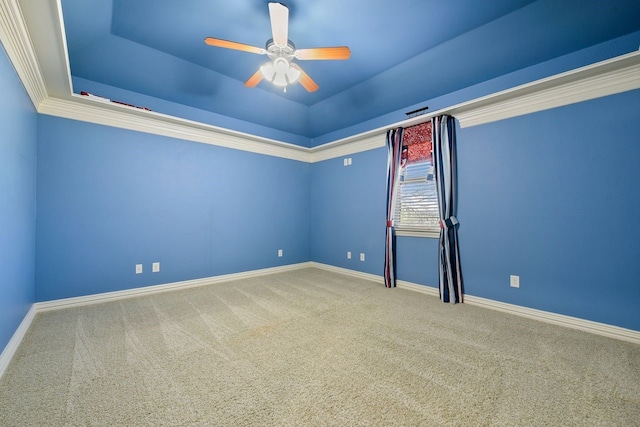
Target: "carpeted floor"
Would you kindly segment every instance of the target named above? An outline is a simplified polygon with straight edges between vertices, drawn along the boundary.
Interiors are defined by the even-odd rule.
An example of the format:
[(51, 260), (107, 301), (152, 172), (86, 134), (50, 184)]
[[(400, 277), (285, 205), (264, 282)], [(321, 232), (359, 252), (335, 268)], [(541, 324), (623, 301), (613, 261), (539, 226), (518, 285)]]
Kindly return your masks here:
[(0, 426), (124, 425), (283, 426), (293, 425), (474, 426), (640, 426), (640, 346), (473, 306), (441, 304), (436, 298), (317, 269), (302, 270), (101, 304), (38, 314), (0, 383)]

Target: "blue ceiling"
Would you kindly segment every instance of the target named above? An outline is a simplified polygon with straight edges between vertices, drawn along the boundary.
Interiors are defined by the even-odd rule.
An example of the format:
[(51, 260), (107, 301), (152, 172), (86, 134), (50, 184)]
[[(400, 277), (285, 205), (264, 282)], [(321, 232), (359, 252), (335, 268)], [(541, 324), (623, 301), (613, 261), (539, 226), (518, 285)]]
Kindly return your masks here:
[[(125, 102), (164, 100), (148, 106), (155, 110), (257, 134), (266, 129), (276, 130), (280, 140), (313, 146), (313, 139), (440, 96), (640, 30), (640, 0), (630, 0), (356, 0), (285, 1), (290, 10), (289, 37), (298, 48), (348, 45), (352, 51), (351, 59), (344, 61), (297, 61), (320, 86), (318, 92), (308, 93), (298, 84), (289, 87), (286, 93), (264, 81), (255, 88), (247, 88), (242, 84), (267, 60), (265, 56), (208, 46), (202, 41), (208, 36), (264, 47), (271, 34), (267, 0), (61, 0), (74, 92), (88, 90), (107, 97), (135, 98), (130, 92), (153, 98), (118, 99)], [(167, 105), (180, 105), (168, 112)]]

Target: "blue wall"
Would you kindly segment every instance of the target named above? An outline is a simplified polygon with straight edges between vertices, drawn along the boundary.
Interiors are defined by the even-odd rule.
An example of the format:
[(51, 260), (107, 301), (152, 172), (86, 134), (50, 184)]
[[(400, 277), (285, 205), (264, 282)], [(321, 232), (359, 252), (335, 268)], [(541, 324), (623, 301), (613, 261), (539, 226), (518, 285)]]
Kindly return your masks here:
[[(386, 149), (377, 149), (346, 156), (352, 158), (352, 165), (344, 167), (343, 158), (336, 158), (312, 164), (311, 185), (311, 260), (318, 262), (374, 274), (382, 274), (384, 255), (384, 246), (386, 214), (385, 206), (386, 164)], [(359, 260), (359, 253), (365, 253), (365, 262)], [(347, 251), (352, 251), (352, 259), (346, 259)]]
[[(311, 259), (317, 262), (382, 276), (384, 264), (384, 256), (386, 213), (386, 183), (387, 151), (385, 147), (312, 164), (311, 184)], [(438, 282), (437, 257), (437, 239), (405, 237), (397, 237), (397, 274), (399, 279), (415, 283), (436, 286)], [(352, 165), (344, 167), (344, 161), (348, 157), (352, 159)], [(365, 262), (359, 261), (360, 252), (365, 254)], [(352, 259), (347, 259), (347, 251), (352, 252)]]
[[(40, 116), (38, 126), (38, 179), (36, 300), (40, 301), (105, 292), (245, 271), (309, 261), (309, 164), (296, 161), (47, 116)], [(152, 262), (161, 262), (161, 272), (151, 273)], [(143, 263), (144, 274), (134, 274), (137, 263)], [(277, 257), (277, 249), (283, 249), (284, 257)]]
[(36, 200), (36, 114), (33, 106), (4, 51), (0, 48), (0, 127), (2, 136), (0, 140), (0, 351), (4, 349), (34, 301), (35, 224)]
[[(311, 164), (37, 114), (4, 53), (0, 58), (0, 122), (3, 136), (0, 147), (0, 348), (4, 348), (34, 300), (39, 301), (106, 292), (297, 263), (311, 260), (381, 276), (383, 265), (385, 206), (386, 150), (381, 148), (351, 155), (352, 165), (345, 168), (342, 157)], [(640, 183), (637, 162), (640, 157), (640, 90), (621, 94), (458, 131), (461, 255), (467, 294), (640, 330), (640, 263), (640, 226), (634, 220), (640, 212)], [(429, 286), (437, 286), (437, 239), (398, 237), (398, 279)], [(509, 274), (521, 275), (521, 289), (509, 288)], [(151, 273), (151, 262), (161, 262), (161, 272)], [(134, 265), (144, 264), (144, 274), (135, 275)], [(471, 95), (467, 92), (450, 95), (460, 100)], [(284, 249), (283, 258), (277, 258), (277, 249)], [(367, 254), (364, 262), (359, 261), (360, 252)]]
[[(459, 184), (459, 207), (461, 258), (466, 292), (472, 295), (640, 330), (640, 225), (637, 220), (640, 216), (640, 90), (621, 94), (479, 126), (460, 130), (458, 134)], [(520, 275), (520, 289), (509, 288), (509, 274)]]
[[(640, 331), (640, 225), (635, 220), (640, 214), (640, 143), (640, 90), (621, 94), (475, 127), (458, 130), (460, 246), (465, 290), (467, 294), (624, 327)], [(382, 276), (384, 242), (386, 150), (381, 148), (353, 155), (353, 166), (343, 167), (343, 157), (312, 164), (312, 217), (311, 260)], [(397, 275), (400, 280), (437, 287), (437, 239), (397, 237)], [(509, 287), (510, 274), (520, 275), (521, 287), (517, 289)], [(361, 250), (368, 255), (364, 264), (356, 259)], [(347, 250), (354, 252), (354, 258), (346, 260)]]

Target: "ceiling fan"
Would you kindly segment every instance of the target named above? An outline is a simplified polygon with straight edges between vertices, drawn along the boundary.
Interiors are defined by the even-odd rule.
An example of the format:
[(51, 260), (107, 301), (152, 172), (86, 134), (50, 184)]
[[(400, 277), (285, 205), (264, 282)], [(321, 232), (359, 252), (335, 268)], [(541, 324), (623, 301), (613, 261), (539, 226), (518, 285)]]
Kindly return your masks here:
[(300, 66), (292, 62), (294, 59), (303, 60), (347, 60), (350, 56), (350, 50), (347, 46), (300, 49), (296, 49), (295, 45), (288, 39), (288, 31), (289, 9), (282, 3), (272, 2), (268, 4), (272, 31), (272, 38), (267, 41), (265, 48), (261, 48), (245, 44), (207, 36), (205, 43), (212, 46), (238, 50), (268, 56), (270, 61), (261, 66), (245, 83), (245, 87), (255, 87), (264, 79), (278, 86), (283, 87), (286, 93), (286, 86), (297, 81), (309, 92), (318, 91), (319, 85), (305, 73)]

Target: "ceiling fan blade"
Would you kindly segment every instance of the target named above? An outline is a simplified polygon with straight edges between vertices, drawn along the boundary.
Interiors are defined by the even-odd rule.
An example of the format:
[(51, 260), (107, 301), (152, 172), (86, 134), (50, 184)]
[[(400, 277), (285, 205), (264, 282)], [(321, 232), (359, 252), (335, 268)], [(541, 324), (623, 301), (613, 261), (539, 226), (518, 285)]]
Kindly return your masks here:
[(206, 44), (211, 46), (231, 49), (243, 51), (251, 53), (260, 54), (266, 54), (265, 49), (245, 44), (212, 37), (208, 37), (204, 40)]
[(291, 66), (298, 70), (301, 74), (298, 81), (308, 92), (316, 92), (319, 88), (318, 84), (312, 79), (296, 64), (292, 63)]
[(263, 77), (262, 73), (260, 69), (259, 69), (243, 84), (247, 87), (252, 88), (256, 86), (262, 81)]
[(268, 3), (272, 30), (273, 41), (277, 46), (286, 47), (288, 43), (288, 32), (289, 10), (283, 3)]
[(345, 46), (339, 47), (327, 47), (321, 48), (299, 49), (295, 51), (295, 57), (301, 60), (344, 60), (349, 59), (351, 53), (349, 48)]

